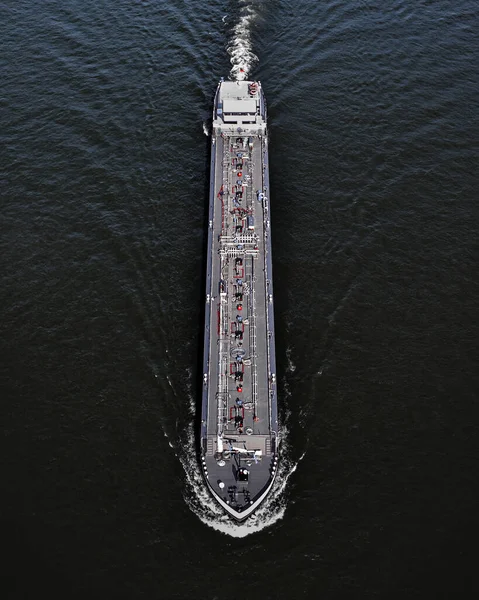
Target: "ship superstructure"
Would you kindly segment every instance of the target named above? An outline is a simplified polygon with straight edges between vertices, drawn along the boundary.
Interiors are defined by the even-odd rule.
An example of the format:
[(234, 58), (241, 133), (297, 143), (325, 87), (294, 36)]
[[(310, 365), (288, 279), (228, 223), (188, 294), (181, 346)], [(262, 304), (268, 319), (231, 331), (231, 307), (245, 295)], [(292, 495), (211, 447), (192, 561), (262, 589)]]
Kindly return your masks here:
[(213, 115), (208, 225), (204, 352), (200, 444), (200, 458), (207, 486), (216, 500), (230, 516), (241, 522), (251, 515), (270, 491), (277, 471), (279, 450), (273, 296), (266, 102), (260, 81), (222, 81), (216, 90)]

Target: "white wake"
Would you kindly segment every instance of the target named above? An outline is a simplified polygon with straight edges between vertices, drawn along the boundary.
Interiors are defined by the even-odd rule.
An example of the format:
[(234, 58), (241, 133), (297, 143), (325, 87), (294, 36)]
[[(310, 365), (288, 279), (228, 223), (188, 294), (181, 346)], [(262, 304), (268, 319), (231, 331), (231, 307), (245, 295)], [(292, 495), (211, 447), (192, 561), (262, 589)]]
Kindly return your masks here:
[(232, 15), (236, 23), (233, 27), (230, 34), (231, 36), (227, 49), (232, 67), (230, 71), (230, 78), (233, 80), (246, 80), (254, 64), (259, 60), (252, 50), (251, 34), (252, 24), (257, 17), (257, 12), (255, 9), (255, 3), (251, 0), (238, 0), (238, 11), (237, 15)]

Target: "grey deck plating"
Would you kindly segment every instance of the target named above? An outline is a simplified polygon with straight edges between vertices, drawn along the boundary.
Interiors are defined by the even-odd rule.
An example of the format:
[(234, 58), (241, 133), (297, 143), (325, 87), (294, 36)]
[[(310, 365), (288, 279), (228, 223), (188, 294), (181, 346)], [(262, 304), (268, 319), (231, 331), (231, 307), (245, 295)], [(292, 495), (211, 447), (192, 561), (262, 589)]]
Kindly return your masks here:
[(207, 485), (215, 498), (228, 514), (240, 521), (251, 515), (270, 490), (276, 472), (278, 457), (276, 367), (275, 353), (269, 198), (268, 145), (266, 131), (266, 107), (260, 82), (225, 82), (221, 81), (216, 94), (213, 121), (209, 211), (208, 243), (201, 434), (201, 459)]

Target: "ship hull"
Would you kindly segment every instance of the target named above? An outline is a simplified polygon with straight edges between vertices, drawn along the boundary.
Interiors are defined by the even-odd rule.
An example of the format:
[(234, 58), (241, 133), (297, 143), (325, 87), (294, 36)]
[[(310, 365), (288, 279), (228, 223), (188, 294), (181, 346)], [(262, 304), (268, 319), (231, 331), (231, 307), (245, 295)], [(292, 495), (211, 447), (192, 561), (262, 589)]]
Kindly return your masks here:
[(220, 82), (215, 98), (212, 135), (208, 224), (204, 347), (200, 442), (200, 460), (207, 487), (220, 506), (235, 520), (242, 521), (251, 516), (268, 495), (273, 485), (278, 466), (279, 453), (273, 289), (269, 187), (269, 156), (266, 123), (266, 106), (260, 82)]

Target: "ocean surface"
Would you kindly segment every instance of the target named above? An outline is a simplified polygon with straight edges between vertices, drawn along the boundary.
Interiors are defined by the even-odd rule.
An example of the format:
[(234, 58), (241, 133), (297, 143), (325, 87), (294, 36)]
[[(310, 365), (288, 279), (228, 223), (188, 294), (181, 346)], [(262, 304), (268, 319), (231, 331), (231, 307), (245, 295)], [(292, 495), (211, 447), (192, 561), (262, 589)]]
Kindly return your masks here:
[[(0, 427), (1, 598), (229, 600), (472, 598), (479, 594), (477, 571), (479, 527), (479, 6), (476, 0), (5, 0), (0, 8), (1, 71), (0, 106)], [(204, 291), (206, 205), (212, 99), (220, 76), (260, 78), (269, 104), (271, 195), (277, 346), (283, 460), (275, 491), (254, 520), (238, 526), (224, 518), (203, 490), (194, 450)]]

